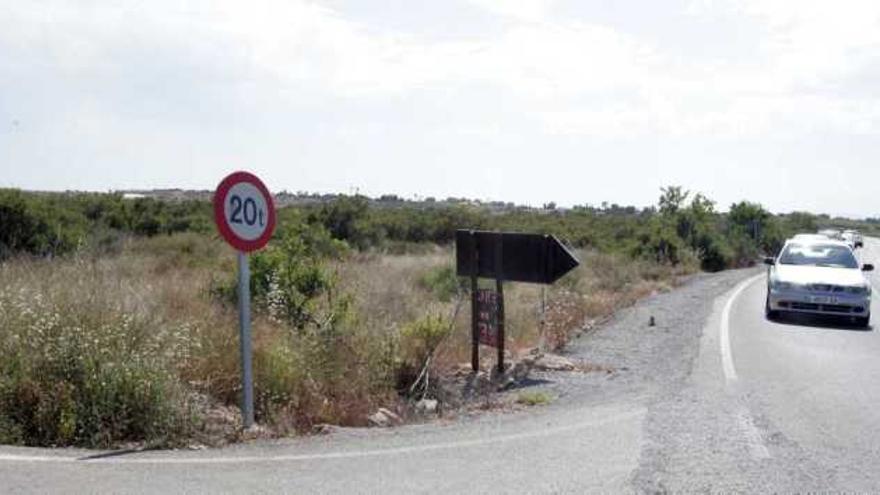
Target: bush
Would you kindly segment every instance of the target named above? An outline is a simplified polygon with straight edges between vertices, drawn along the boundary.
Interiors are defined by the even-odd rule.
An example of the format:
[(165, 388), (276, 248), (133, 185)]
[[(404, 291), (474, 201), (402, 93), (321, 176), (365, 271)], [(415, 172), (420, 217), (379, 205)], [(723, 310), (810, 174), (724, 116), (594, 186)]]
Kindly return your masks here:
[(672, 227), (659, 219), (655, 219), (652, 223), (649, 229), (641, 233), (638, 238), (638, 242), (631, 252), (634, 257), (648, 259), (660, 264), (667, 263), (677, 265), (682, 259), (685, 248), (684, 243)]
[(732, 261), (733, 255), (729, 247), (720, 236), (710, 231), (704, 231), (699, 233), (695, 236), (694, 245), (697, 255), (700, 260), (700, 265), (703, 270), (715, 272), (726, 269)]
[[(62, 222), (63, 211), (48, 211), (33, 197), (29, 197), (18, 191), (12, 190), (0, 190), (0, 260), (16, 253), (25, 253), (42, 256), (53, 253), (61, 253), (71, 250), (79, 240), (72, 231), (73, 227)], [(56, 218), (52, 218), (53, 213)]]
[(760, 248), (749, 235), (738, 230), (737, 228), (728, 236), (728, 240), (732, 253), (732, 265), (736, 267), (743, 267), (753, 265), (760, 255)]
[[(359, 325), (353, 307), (352, 297), (339, 289), (336, 274), (330, 270), (329, 263), (346, 255), (348, 249), (346, 243), (333, 239), (321, 224), (300, 222), (286, 225), (280, 238), (273, 241), (268, 248), (252, 257), (251, 287), (256, 319), (267, 318), (272, 324), (273, 330), (259, 339), (254, 355), (256, 411), (258, 420), (272, 424), (281, 431), (306, 429), (316, 423), (363, 424), (376, 399), (387, 397), (392, 390), (393, 359), (387, 359), (385, 341), (392, 337), (369, 335)], [(235, 285), (232, 281), (221, 293), (234, 294)]]
[(532, 392), (523, 392), (519, 394), (516, 400), (518, 404), (529, 406), (536, 406), (549, 404), (552, 400), (551, 396), (545, 392), (534, 391)]
[[(255, 302), (267, 311), (271, 317), (285, 321), (295, 328), (302, 328), (307, 324), (316, 322), (315, 318), (317, 299), (323, 296), (331, 296), (335, 283), (334, 276), (324, 266), (324, 259), (340, 257), (346, 250), (345, 244), (331, 238), (328, 232), (318, 225), (302, 223), (293, 227), (289, 227), (283, 238), (276, 241), (267, 249), (253, 256), (251, 264), (251, 291)], [(335, 318), (331, 311), (330, 318)]]
[(273, 330), (259, 339), (254, 358), (256, 414), (259, 421), (271, 424), (280, 432), (291, 431), (306, 431), (315, 424), (324, 423), (351, 425), (364, 425), (368, 414), (377, 406), (393, 401), (393, 372), (396, 361), (394, 357), (398, 347), (388, 345), (394, 338), (393, 334), (371, 335), (368, 330), (360, 326), (346, 298), (332, 300), (324, 299), (319, 311), (322, 317), (313, 319), (296, 328), (287, 326)]
[(404, 325), (400, 333), (400, 358), (395, 371), (398, 392), (406, 394), (425, 377), (420, 374), (424, 371), (429, 373), (430, 362), (438, 348), (454, 329), (452, 322), (440, 314), (429, 314)]
[(327, 204), (323, 205), (313, 218), (326, 228), (334, 238), (346, 241), (355, 246), (362, 249), (378, 244), (379, 238), (377, 230), (369, 225), (368, 212), (369, 205), (367, 199), (362, 196), (347, 197), (343, 196)]
[(429, 314), (415, 321), (406, 324), (401, 331), (401, 345), (403, 360), (416, 365), (422, 365), (426, 359), (435, 352), (437, 348), (449, 334), (453, 328), (450, 321), (440, 314)]
[(122, 235), (152, 236), (185, 232), (205, 233), (212, 228), (210, 203), (203, 201), (166, 202), (148, 198), (128, 200), (117, 194), (71, 193), (26, 193), (16, 190), (0, 190), (0, 260), (18, 252), (41, 256), (64, 254), (83, 246), (102, 248), (113, 248), (114, 240)]
[(423, 275), (419, 280), (419, 284), (424, 288), (430, 292), (442, 302), (450, 302), (458, 295), (468, 290), (469, 280), (465, 277), (458, 277), (454, 267), (449, 265), (434, 268)]
[(3, 291), (0, 295), (0, 324), (5, 330), (0, 336), (0, 349), (4, 358), (0, 363), (0, 439), (38, 446), (66, 446), (109, 447), (125, 441), (145, 441), (162, 445), (173, 445), (192, 431), (196, 422), (188, 394), (176, 375), (177, 351), (187, 349), (185, 343), (173, 341), (173, 334), (156, 327), (158, 322), (125, 313), (85, 294), (80, 297), (59, 293), (49, 295), (74, 297), (70, 299), (47, 297), (45, 293)]

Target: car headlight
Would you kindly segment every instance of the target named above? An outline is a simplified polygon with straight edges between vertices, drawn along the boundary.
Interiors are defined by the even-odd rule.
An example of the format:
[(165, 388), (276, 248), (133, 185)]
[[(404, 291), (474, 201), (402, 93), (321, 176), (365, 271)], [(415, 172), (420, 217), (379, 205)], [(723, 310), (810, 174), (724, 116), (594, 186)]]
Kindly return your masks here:
[(851, 294), (860, 295), (870, 295), (872, 291), (871, 286), (866, 284), (861, 286), (851, 286), (846, 288), (846, 292)]
[(781, 281), (777, 279), (771, 279), (771, 289), (776, 290), (790, 290), (797, 287), (796, 285), (790, 282)]

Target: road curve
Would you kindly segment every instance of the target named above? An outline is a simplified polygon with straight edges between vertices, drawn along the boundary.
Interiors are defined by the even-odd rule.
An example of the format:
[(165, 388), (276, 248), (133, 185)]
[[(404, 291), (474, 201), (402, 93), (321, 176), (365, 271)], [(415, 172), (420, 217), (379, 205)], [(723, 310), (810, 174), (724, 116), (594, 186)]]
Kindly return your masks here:
[[(880, 357), (880, 328), (876, 319), (880, 317), (880, 293), (876, 293), (872, 302), (873, 328), (866, 330), (832, 321), (818, 321), (812, 318), (790, 318), (777, 322), (766, 320), (756, 308), (762, 307), (766, 293), (766, 279), (762, 277), (747, 288), (737, 301), (731, 314), (731, 347), (739, 376), (738, 393), (745, 398), (757, 422), (762, 425), (762, 434), (772, 454), (789, 455), (796, 445), (832, 490), (875, 491), (880, 489)], [(880, 261), (880, 240), (868, 239), (860, 255), (864, 262)], [(873, 284), (876, 276), (869, 274)]]
[[(880, 332), (819, 325), (809, 321), (769, 322), (763, 318), (763, 269), (699, 275), (678, 290), (655, 296), (621, 313), (611, 323), (570, 345), (571, 357), (613, 368), (612, 374), (545, 373), (537, 375), (535, 385), (558, 398), (551, 405), (514, 414), (491, 413), (459, 421), (381, 430), (343, 430), (328, 436), (255, 443), (208, 451), (149, 452), (94, 458), (95, 452), (0, 447), (0, 493), (461, 493), (527, 493), (877, 490), (880, 486), (880, 451), (875, 446), (880, 426), (880, 389), (871, 386), (880, 376)], [(868, 239), (863, 258), (880, 262), (880, 241)]]

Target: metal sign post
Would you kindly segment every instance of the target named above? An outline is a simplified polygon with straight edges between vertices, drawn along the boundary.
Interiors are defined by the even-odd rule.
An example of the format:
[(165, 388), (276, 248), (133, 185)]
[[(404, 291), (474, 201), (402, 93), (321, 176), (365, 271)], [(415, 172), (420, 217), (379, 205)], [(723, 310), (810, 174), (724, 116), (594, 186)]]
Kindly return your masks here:
[(242, 415), (244, 428), (248, 428), (254, 424), (253, 382), (252, 371), (252, 348), (250, 306), (250, 277), (248, 255), (242, 251), (238, 251), (239, 284), (238, 285), (240, 341), (242, 380)]
[(213, 200), (215, 222), (222, 237), (238, 252), (238, 290), (240, 339), (242, 382), (242, 421), (244, 428), (250, 428), (254, 423), (254, 408), (252, 362), (252, 348), (250, 302), (250, 276), (248, 260), (248, 253), (263, 248), (268, 242), (274, 232), (275, 222), (275, 210), (272, 196), (259, 178), (247, 172), (235, 172), (224, 179), (217, 188)]

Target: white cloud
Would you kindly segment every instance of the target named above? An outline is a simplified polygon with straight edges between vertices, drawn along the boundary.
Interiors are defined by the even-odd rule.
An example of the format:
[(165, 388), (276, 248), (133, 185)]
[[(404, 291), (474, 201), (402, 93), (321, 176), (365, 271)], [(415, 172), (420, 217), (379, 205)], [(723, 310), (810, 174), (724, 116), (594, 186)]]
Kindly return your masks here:
[[(537, 148), (560, 136), (569, 140), (672, 139), (695, 142), (802, 139), (824, 132), (868, 136), (880, 134), (880, 100), (871, 89), (880, 67), (875, 54), (880, 46), (880, 1), (701, 0), (689, 3), (681, 22), (708, 27), (691, 31), (665, 26), (572, 13), (573, 0), (466, 0), (444, 3), (434, 15), (438, 26), (453, 25), (464, 17), (487, 28), (449, 37), (369, 22), (338, 2), (205, 0), (182, 3), (163, 0), (98, 3), (43, 0), (31, 2), (8, 2), (0, 8), (0, 116), (27, 106), (52, 126), (59, 144), (68, 135), (87, 136), (119, 135), (118, 143), (138, 141), (122, 134), (154, 129), (150, 143), (161, 143), (165, 134), (175, 133), (166, 155), (172, 157), (182, 135), (216, 125), (218, 135), (234, 135), (239, 151), (248, 149), (246, 121), (264, 118), (283, 125), (309, 127), (298, 111), (307, 106), (323, 137), (375, 142), (403, 128), (422, 139), (455, 142), (455, 135), (502, 144), (529, 140)], [(712, 49), (745, 44), (736, 36), (748, 37), (749, 51)], [(118, 145), (94, 145), (109, 156), (118, 152)], [(680, 46), (702, 47), (708, 47), (696, 58)], [(722, 35), (710, 30), (715, 25), (733, 26)], [(33, 126), (31, 119), (22, 118), (22, 129)], [(326, 152), (310, 142), (316, 155)], [(675, 37), (679, 46), (664, 42)]]
[[(880, 3), (866, 0), (847, 2), (760, 0), (722, 0), (693, 2), (687, 10), (692, 18), (742, 16), (760, 24), (766, 36), (753, 60), (741, 62), (692, 63), (626, 31), (583, 21), (555, 18), (550, 0), (467, 0), (509, 20), (499, 34), (440, 41), (412, 34), (378, 30), (320, 4), (301, 1), (271, 1), (249, 4), (229, 0), (190, 3), (186, 9), (173, 2), (123, 2), (115, 7), (70, 5), (66, 2), (19, 3), (5, 9), (12, 11), (0, 37), (8, 46), (38, 53), (66, 77), (107, 78), (122, 85), (138, 73), (137, 63), (183, 72), (194, 79), (268, 82), (287, 98), (299, 99), (298, 87), (348, 98), (382, 98), (417, 91), (494, 87), (549, 133), (617, 134), (621, 132), (739, 135), (825, 125), (874, 132), (873, 100), (850, 104), (838, 102), (833, 90), (842, 78), (851, 77), (874, 59), (871, 48), (880, 43)], [(832, 92), (821, 97), (804, 94), (830, 88)], [(153, 55), (155, 60), (134, 60)]]
[(469, 2), (494, 14), (512, 18), (523, 21), (527, 21), (536, 22), (545, 20), (556, 2), (555, 0), (468, 0)]

